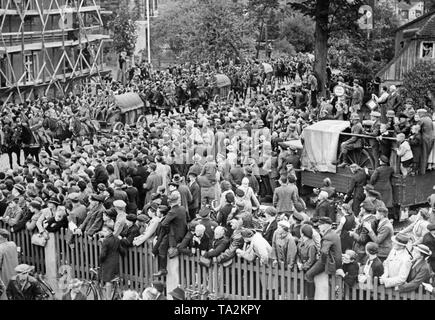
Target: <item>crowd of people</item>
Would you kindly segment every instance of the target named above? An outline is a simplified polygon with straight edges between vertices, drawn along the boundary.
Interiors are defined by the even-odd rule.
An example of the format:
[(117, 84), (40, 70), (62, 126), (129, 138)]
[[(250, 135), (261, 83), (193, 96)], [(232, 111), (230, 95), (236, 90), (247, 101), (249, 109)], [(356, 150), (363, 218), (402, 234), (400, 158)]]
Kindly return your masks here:
[[(290, 269), (305, 271), (306, 299), (313, 299), (315, 294), (314, 276), (324, 272), (343, 276), (346, 285), (372, 286), (375, 277), (383, 284), (403, 292), (413, 291), (422, 283), (429, 283), (435, 261), (435, 236), (434, 201), (415, 216), (411, 226), (396, 235), (389, 217), (392, 200), (390, 154), (394, 150), (401, 158), (403, 175), (411, 167), (420, 175), (425, 172), (433, 143), (432, 121), (425, 108), (413, 113), (412, 103), (383, 105), (384, 94), (374, 98), (380, 111), (371, 111), (372, 124), (369, 129), (362, 127), (363, 92), (355, 79), (345, 96), (318, 99), (318, 87), (308, 59), (277, 60), (273, 65), (288, 86), (273, 88), (258, 80), (259, 86), (246, 86), (233, 101), (213, 101), (197, 92), (202, 78), (223, 71), (233, 78), (256, 74), (252, 70), (262, 65), (258, 60), (240, 65), (192, 66), (188, 72), (181, 67), (155, 73), (145, 65), (132, 73), (127, 84), (115, 82), (97, 89), (95, 97), (89, 90), (80, 95), (71, 94), (63, 101), (49, 102), (45, 99), (9, 106), (3, 110), (1, 144), (9, 155), (11, 169), (0, 171), (0, 217), (3, 227), (0, 231), (0, 291), (10, 299), (32, 298), (37, 293), (23, 293), (25, 286), (33, 281), (29, 274), (31, 268), (10, 257), (16, 248), (9, 240), (10, 235), (25, 229), (34, 233), (33, 245), (43, 245), (50, 234), (64, 229), (70, 246), (74, 248), (74, 237), (99, 238), (102, 242), (100, 261), (102, 280), (109, 298), (113, 280), (119, 273), (119, 261), (128, 248), (151, 241), (159, 269), (155, 277), (167, 274), (167, 260), (181, 254), (190, 256), (200, 251), (204, 265), (214, 262), (227, 266), (236, 257), (265, 264), (283, 263)], [(354, 174), (352, 186), (345, 198), (345, 203), (337, 207), (332, 203), (336, 193), (329, 179), (318, 191), (315, 209), (310, 211), (300, 194), (300, 149), (286, 142), (303, 139), (303, 130), (308, 125), (322, 119), (351, 119), (353, 132), (377, 137), (372, 144), (380, 164), (371, 175), (353, 163), (350, 168)], [(84, 120), (108, 112), (112, 95), (135, 90), (146, 97), (152, 118), (133, 129), (127, 126), (106, 136), (95, 135), (71, 147), (47, 138), (34, 154), (21, 140), (23, 131), (38, 132), (38, 122), (79, 114)], [(163, 291), (158, 283), (143, 292), (142, 299), (163, 297)], [(353, 137), (341, 145), (344, 154), (362, 143), (361, 138)], [(80, 280), (74, 280), (69, 299), (79, 297)], [(51, 137), (53, 132), (47, 124), (41, 135)], [(344, 86), (344, 79), (330, 77), (332, 81)], [(21, 148), (25, 148), (25, 162), (20, 161)], [(397, 136), (397, 143), (387, 140), (385, 136)], [(12, 155), (17, 154), (18, 166), (13, 166)], [(380, 121), (385, 108), (388, 122)], [(173, 93), (160, 94), (170, 86)], [(138, 293), (129, 292), (127, 296), (138, 298)], [(296, 86), (295, 77), (301, 80)]]

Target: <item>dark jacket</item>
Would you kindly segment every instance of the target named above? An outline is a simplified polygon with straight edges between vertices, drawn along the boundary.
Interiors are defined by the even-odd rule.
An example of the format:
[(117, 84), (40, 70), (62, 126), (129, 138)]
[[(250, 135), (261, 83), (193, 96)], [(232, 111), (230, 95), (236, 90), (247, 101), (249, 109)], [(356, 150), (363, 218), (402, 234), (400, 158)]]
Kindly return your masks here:
[(101, 277), (104, 282), (109, 282), (115, 278), (119, 273), (119, 269), (120, 253), (123, 252), (120, 244), (120, 240), (112, 234), (104, 239), (102, 243), (101, 254), (100, 252), (99, 260), (101, 268)]
[(176, 245), (182, 241), (187, 231), (186, 209), (181, 206), (177, 205), (172, 207), (161, 223), (162, 227), (168, 231), (169, 237), (169, 247), (176, 247)]
[(333, 222), (337, 221), (336, 220), (335, 208), (333, 207), (331, 202), (327, 199), (326, 199), (324, 200), (323, 200), (317, 204), (315, 210), (314, 217), (330, 217)]
[(100, 231), (103, 225), (103, 215), (104, 211), (105, 211), (103, 206), (96, 208), (88, 213), (84, 221), (79, 227), (81, 230), (91, 236), (95, 234), (96, 232)]
[(20, 285), (17, 280), (15, 275), (10, 280), (7, 286), (6, 293), (8, 300), (41, 300), (43, 297), (43, 293), (40, 286), (35, 278), (29, 276), (28, 280), (25, 285), (23, 290), (21, 290)]
[(205, 232), (203, 236), (202, 237), (200, 243), (193, 241), (194, 236), (194, 232), (188, 232), (183, 239), (177, 246), (179, 253), (185, 254), (191, 256), (193, 255), (191, 251), (192, 247), (193, 248), (203, 251), (207, 251), (210, 249), (211, 245), (210, 239)]
[(207, 252), (204, 255), (205, 258), (211, 258), (216, 257), (218, 256), (228, 248), (230, 244), (230, 240), (226, 237), (224, 237), (222, 238), (217, 240), (213, 240), (212, 245), (212, 249), (211, 249)]
[(351, 177), (350, 185), (347, 193), (347, 197), (348, 199), (352, 197), (353, 199), (353, 204), (352, 208), (354, 212), (359, 212), (359, 207), (360, 203), (364, 200), (365, 196), (363, 187), (365, 186), (367, 179), (366, 173), (362, 170), (361, 170), (357, 172)]
[(100, 183), (102, 183), (107, 186), (108, 181), (109, 177), (108, 173), (106, 169), (103, 165), (100, 164), (96, 166), (94, 171), (94, 175), (92, 179), (92, 183), (94, 187), (98, 185)]
[(359, 266), (357, 262), (355, 260), (354, 262), (347, 264), (343, 264), (343, 268), (342, 268), (345, 274), (345, 276), (343, 279), (343, 280), (349, 287), (353, 287), (353, 286), (357, 281), (358, 276), (359, 272)]
[(140, 235), (139, 227), (135, 224), (134, 224), (128, 228), (126, 228), (121, 232), (120, 236), (122, 237), (121, 241), (121, 245), (125, 248), (132, 247), (134, 238)]
[[(335, 266), (336, 270), (342, 268), (342, 258), (341, 241), (339, 237), (334, 230), (330, 229), (323, 237), (321, 241), (320, 256), (320, 261), (325, 264), (330, 261), (332, 256), (335, 261)], [(327, 269), (324, 271), (328, 273)]]
[(423, 282), (428, 283), (431, 275), (431, 269), (427, 261), (423, 259), (423, 260), (413, 264), (410, 271), (406, 282), (399, 286), (399, 292), (403, 293), (405, 292), (409, 292), (417, 290), (418, 288)]
[(265, 240), (268, 241), (268, 242), (271, 246), (272, 244), (273, 235), (277, 228), (277, 218), (275, 218), (272, 222), (264, 226), (262, 234)]
[(130, 186), (125, 189), (126, 195), (127, 193), (128, 200), (126, 208), (126, 213), (128, 214), (132, 213), (133, 214), (137, 214), (137, 210), (138, 206), (137, 207), (138, 199), (138, 191), (136, 187)]
[(394, 230), (392, 225), (388, 218), (380, 220), (377, 226), (377, 229), (369, 232), (369, 236), (373, 242), (377, 243), (379, 247), (378, 254), (379, 257), (386, 258), (391, 250), (392, 248), (392, 241), (391, 239), (394, 234)]
[[(363, 223), (361, 223), (355, 231), (356, 235), (354, 237), (354, 241), (355, 239), (353, 250), (362, 256), (366, 255), (365, 254), (365, 245), (369, 242), (371, 241), (368, 230), (363, 226)], [(372, 230), (377, 230), (377, 226), (376, 225), (377, 221), (375, 215), (371, 214), (367, 214), (362, 218), (362, 222), (366, 222), (370, 223), (372, 228)]]
[(60, 229), (69, 227), (68, 226), (68, 220), (66, 216), (64, 216), (60, 221), (56, 221), (54, 217), (49, 218), (47, 221), (47, 225), (46, 230), (49, 232), (55, 233), (60, 231)]
[(233, 232), (230, 238), (230, 240), (229, 247), (216, 258), (217, 262), (219, 263), (223, 263), (232, 259), (235, 255), (235, 253), (236, 249), (240, 249), (242, 248), (244, 244), (244, 240), (242, 236), (241, 235), (241, 230), (239, 229)]
[(199, 208), (200, 204), (200, 198), (201, 200), (200, 192), (200, 188), (197, 182), (195, 180), (189, 187), (190, 192), (192, 197), (192, 201), (189, 204), (189, 209), (195, 209)]
[(385, 204), (386, 207), (389, 208), (393, 206), (393, 194), (391, 180), (392, 176), (394, 173), (394, 169), (386, 164), (382, 164), (377, 168), (376, 168), (371, 177), (370, 182), (374, 187), (375, 190), (381, 194), (381, 199)]
[(218, 223), (214, 221), (209, 217), (206, 217), (202, 218), (197, 218), (192, 221), (194, 222), (198, 222), (203, 225), (204, 225), (206, 229), (205, 232), (207, 234), (209, 239), (213, 239), (214, 237), (214, 230), (218, 225)]

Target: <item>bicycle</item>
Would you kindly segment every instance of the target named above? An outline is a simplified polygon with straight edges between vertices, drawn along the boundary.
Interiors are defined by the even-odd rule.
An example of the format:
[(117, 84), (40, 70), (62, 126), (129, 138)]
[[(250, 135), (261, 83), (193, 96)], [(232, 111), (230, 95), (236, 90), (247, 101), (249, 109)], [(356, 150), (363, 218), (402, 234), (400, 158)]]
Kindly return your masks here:
[(43, 279), (41, 275), (38, 274), (34, 275), (34, 276), (37, 281), (43, 293), (43, 300), (56, 300), (55, 296), (55, 292), (49, 284)]
[[(103, 289), (100, 283), (99, 271), (100, 267), (90, 268), (90, 272), (93, 274), (91, 280), (85, 280), (83, 285), (87, 287), (85, 294), (88, 300), (106, 300), (104, 293), (105, 289)], [(120, 300), (122, 296), (120, 289), (120, 278), (116, 277), (111, 281), (113, 285), (111, 298), (108, 300)], [(89, 299), (92, 295), (93, 299)]]

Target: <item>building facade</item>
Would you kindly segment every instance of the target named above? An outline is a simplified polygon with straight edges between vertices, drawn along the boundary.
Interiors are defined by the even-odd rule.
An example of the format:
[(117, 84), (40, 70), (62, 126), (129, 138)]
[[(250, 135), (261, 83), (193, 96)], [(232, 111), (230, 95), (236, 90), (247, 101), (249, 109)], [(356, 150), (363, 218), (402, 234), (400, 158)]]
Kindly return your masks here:
[(75, 85), (91, 78), (100, 78), (107, 72), (103, 56), (104, 48), (111, 39), (104, 30), (100, 12), (101, 8), (98, 0), (59, 0), (55, 1), (47, 0), (0, 0), (0, 100), (4, 102), (13, 100), (23, 101), (43, 96), (52, 97), (61, 97), (69, 91), (74, 89)]

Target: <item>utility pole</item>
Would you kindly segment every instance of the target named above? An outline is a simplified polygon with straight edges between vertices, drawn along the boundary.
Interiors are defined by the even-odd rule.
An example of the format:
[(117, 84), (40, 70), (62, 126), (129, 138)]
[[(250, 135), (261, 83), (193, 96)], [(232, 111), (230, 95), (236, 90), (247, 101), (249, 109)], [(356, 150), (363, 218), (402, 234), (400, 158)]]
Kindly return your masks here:
[(148, 63), (151, 64), (151, 57), (150, 38), (150, 5), (149, 0), (146, 0), (146, 9), (147, 27), (147, 49)]

